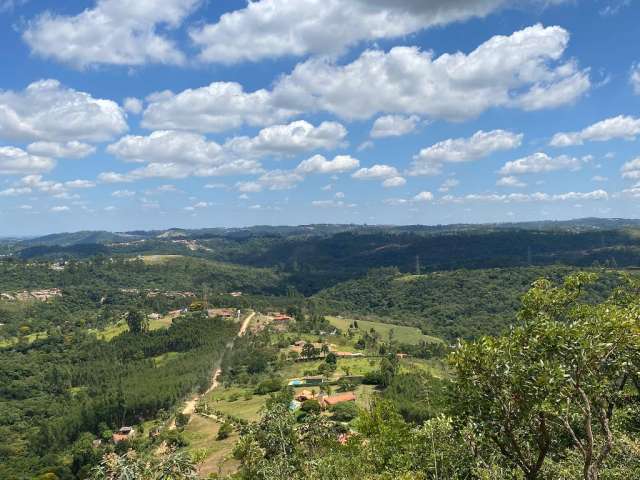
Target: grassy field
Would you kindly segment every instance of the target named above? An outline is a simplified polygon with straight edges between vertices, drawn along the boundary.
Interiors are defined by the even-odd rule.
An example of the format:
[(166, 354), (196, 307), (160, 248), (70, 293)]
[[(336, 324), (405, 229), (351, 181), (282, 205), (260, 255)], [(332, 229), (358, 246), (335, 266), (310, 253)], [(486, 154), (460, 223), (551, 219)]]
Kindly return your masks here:
[[(335, 379), (345, 375), (345, 368), (349, 370), (350, 375), (364, 375), (366, 372), (378, 369), (379, 365), (379, 359), (359, 358), (340, 358), (337, 362), (337, 368), (334, 375)], [(323, 360), (315, 360), (317, 361), (299, 362), (291, 363), (284, 366), (279, 373), (287, 379), (298, 378), (304, 376), (317, 374), (317, 369), (320, 364), (324, 362)]]
[(218, 388), (209, 393), (205, 398), (209, 405), (212, 409), (250, 421), (254, 421), (260, 418), (259, 413), (265, 403), (267, 396), (254, 395), (252, 389), (232, 387), (233, 388)]
[(234, 472), (238, 466), (238, 461), (232, 458), (233, 447), (238, 438), (238, 434), (234, 432), (231, 436), (223, 440), (216, 440), (220, 424), (213, 420), (195, 414), (184, 431), (184, 435), (189, 443), (187, 450), (191, 453), (200, 452), (204, 453), (204, 460), (199, 466), (198, 472), (201, 478), (205, 478), (212, 473), (225, 475)]
[(447, 378), (449, 375), (445, 361), (435, 359), (429, 360), (414, 358), (407, 358), (400, 361), (401, 370), (407, 372), (423, 371), (437, 378)]
[[(356, 320), (360, 331), (364, 332), (373, 329), (378, 332), (383, 340), (389, 340), (389, 332), (393, 329), (393, 338), (400, 343), (416, 344), (422, 341), (431, 342), (439, 342), (440, 340), (434, 337), (424, 335), (418, 328), (414, 327), (404, 326), (388, 323), (377, 322), (365, 320)], [(342, 331), (347, 331), (354, 321), (354, 319), (339, 317), (326, 317), (331, 324)]]

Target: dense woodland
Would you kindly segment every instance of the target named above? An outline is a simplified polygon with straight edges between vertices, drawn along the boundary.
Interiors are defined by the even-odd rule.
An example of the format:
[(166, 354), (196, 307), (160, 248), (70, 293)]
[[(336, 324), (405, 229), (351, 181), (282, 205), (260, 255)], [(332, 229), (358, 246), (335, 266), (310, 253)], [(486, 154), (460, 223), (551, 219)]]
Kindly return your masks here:
[[(3, 242), (8, 255), (0, 259), (0, 294), (60, 287), (62, 295), (42, 302), (0, 299), (0, 479), (121, 479), (136, 471), (134, 478), (196, 478), (195, 459), (185, 454), (180, 433), (115, 448), (108, 440), (114, 428), (173, 417), (186, 396), (208, 387), (215, 364), (223, 362), (223, 383), (269, 397), (260, 422), (225, 426), (242, 434), (234, 454), (241, 467), (234, 478), (271, 480), (276, 478), (457, 479), (615, 479), (640, 477), (638, 409), (638, 286), (626, 279), (640, 263), (640, 237), (632, 224), (580, 224), (476, 227), (379, 227), (333, 226), (127, 233), (85, 232)], [(381, 367), (366, 373), (364, 381), (376, 388), (377, 401), (367, 409), (343, 408), (318, 416), (314, 404), (296, 416), (286, 410), (292, 394), (280, 370), (291, 360), (280, 352), (298, 335), (320, 336), (331, 329), (327, 314), (419, 327), (424, 334), (441, 338), (443, 342), (402, 345), (373, 332), (350, 329), (348, 339), (358, 349), (377, 358)], [(204, 304), (258, 311), (285, 311), (295, 318), (289, 335), (266, 333), (239, 338), (233, 350), (226, 348), (239, 326), (200, 313)], [(445, 376), (399, 367), (394, 353), (402, 351), (418, 358), (439, 358), (447, 364)], [(145, 316), (183, 308), (194, 311), (175, 319), (171, 327), (149, 331)], [(319, 365), (320, 372), (336, 370), (335, 362)], [(169, 477), (158, 476), (160, 470), (175, 472)], [(347, 434), (346, 446), (335, 440)]]
[[(191, 391), (207, 388), (211, 380), (211, 371), (229, 339), (235, 334), (237, 326), (220, 320), (205, 318), (195, 314), (172, 325), (169, 329), (137, 334), (125, 333), (109, 341), (98, 340), (95, 336), (79, 330), (67, 335), (51, 333), (47, 338), (30, 343), (20, 343), (0, 351), (0, 479), (30, 479), (39, 471), (54, 471), (60, 479), (86, 475), (69, 467), (60, 455), (68, 451), (83, 433), (92, 433), (97, 438), (110, 436), (110, 431), (152, 417), (162, 410), (170, 410)], [(175, 352), (169, 359), (162, 357), (169, 352)]]

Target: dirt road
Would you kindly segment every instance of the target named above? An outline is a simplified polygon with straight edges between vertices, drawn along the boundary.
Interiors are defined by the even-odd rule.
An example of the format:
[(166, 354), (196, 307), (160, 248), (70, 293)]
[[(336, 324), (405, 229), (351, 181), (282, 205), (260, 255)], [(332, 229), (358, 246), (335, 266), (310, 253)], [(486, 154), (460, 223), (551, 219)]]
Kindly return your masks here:
[[(209, 393), (219, 385), (219, 378), (222, 372), (221, 366), (222, 360), (221, 356), (213, 373), (211, 385), (205, 393), (201, 395), (196, 394), (191, 399), (187, 400), (182, 411), (182, 414), (187, 415), (192, 415), (195, 411), (197, 404), (201, 397)], [(238, 333), (237, 337), (242, 337), (245, 333), (251, 321), (256, 313), (252, 311), (243, 322)], [(172, 420), (168, 427), (170, 431), (176, 428), (175, 419)], [(227, 350), (231, 350), (233, 347), (235, 339), (227, 343)]]

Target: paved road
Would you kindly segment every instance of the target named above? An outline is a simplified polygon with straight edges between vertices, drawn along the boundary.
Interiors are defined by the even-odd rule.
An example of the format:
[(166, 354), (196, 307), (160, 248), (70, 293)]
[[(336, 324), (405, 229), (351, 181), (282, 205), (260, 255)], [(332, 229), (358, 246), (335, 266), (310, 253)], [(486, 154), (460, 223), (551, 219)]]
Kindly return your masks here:
[[(195, 411), (197, 404), (201, 397), (209, 393), (219, 386), (219, 378), (222, 372), (221, 366), (223, 355), (218, 362), (213, 373), (211, 385), (207, 391), (202, 395), (195, 395), (185, 403), (182, 413), (186, 415), (192, 415)], [(245, 333), (251, 321), (256, 313), (252, 311), (243, 322), (238, 333), (237, 337), (242, 337)], [(169, 425), (169, 430), (172, 430), (176, 428), (175, 419), (173, 419)], [(230, 341), (227, 345), (228, 350), (232, 350), (235, 340), (236, 339)]]

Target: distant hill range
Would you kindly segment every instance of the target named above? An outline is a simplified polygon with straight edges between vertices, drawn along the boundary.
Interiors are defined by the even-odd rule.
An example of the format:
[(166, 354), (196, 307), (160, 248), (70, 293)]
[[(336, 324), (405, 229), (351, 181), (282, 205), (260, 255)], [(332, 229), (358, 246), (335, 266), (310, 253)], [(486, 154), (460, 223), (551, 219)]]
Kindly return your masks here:
[(393, 226), (378, 225), (324, 224), (293, 226), (256, 226), (244, 228), (177, 229), (121, 232), (89, 231), (56, 234), (4, 243), (1, 255), (11, 254), (25, 259), (40, 258), (50, 259), (83, 258), (99, 255), (183, 255), (254, 267), (273, 268), (289, 274), (292, 283), (299, 291), (309, 294), (336, 282), (358, 277), (372, 268), (396, 267), (402, 272), (511, 267), (558, 264), (584, 267), (593, 265), (635, 267), (640, 266), (640, 220), (587, 218), (578, 220), (491, 224), (421, 225)]
[(400, 226), (388, 225), (328, 224), (317, 224), (293, 226), (256, 226), (237, 228), (218, 228), (184, 229), (176, 228), (161, 230), (119, 232), (99, 231), (83, 231), (67, 233), (59, 233), (21, 240), (16, 237), (0, 239), (10, 241), (23, 248), (35, 246), (69, 246), (81, 244), (105, 244), (124, 243), (138, 240), (161, 239), (202, 239), (219, 237), (238, 238), (257, 236), (305, 236), (330, 235), (347, 232), (371, 233), (376, 232), (430, 234), (464, 232), (486, 232), (498, 230), (529, 230), (583, 232), (605, 230), (635, 229), (640, 227), (640, 219), (596, 218), (579, 219), (559, 221), (541, 221), (481, 224), (411, 225)]

